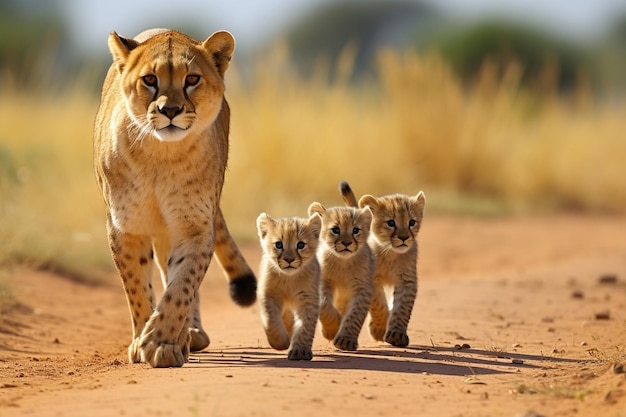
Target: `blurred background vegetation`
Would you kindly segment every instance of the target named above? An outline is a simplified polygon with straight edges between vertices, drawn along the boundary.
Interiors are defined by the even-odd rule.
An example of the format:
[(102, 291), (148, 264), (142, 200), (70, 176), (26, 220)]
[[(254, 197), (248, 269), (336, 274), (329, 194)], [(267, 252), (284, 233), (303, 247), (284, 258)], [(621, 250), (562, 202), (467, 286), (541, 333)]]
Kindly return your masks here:
[[(250, 47), (239, 48), (227, 77), (227, 97), (233, 110), (230, 165), (222, 203), (232, 231), (241, 242), (256, 242), (254, 219), (263, 210), (275, 216), (302, 215), (313, 199), (329, 205), (341, 204), (337, 188), (339, 180), (349, 180), (357, 194), (426, 193), (429, 213), (491, 216), (568, 211), (609, 214), (626, 213), (626, 14), (617, 15), (601, 34), (589, 39), (572, 39), (526, 21), (490, 17), (468, 20), (451, 17), (431, 3), (408, 0), (312, 2), (271, 37)], [(112, 268), (104, 230), (104, 209), (94, 181), (91, 156), (91, 132), (102, 80), (110, 61), (106, 48), (107, 32), (93, 49), (76, 48), (65, 1), (0, 0), (0, 237), (0, 269), (25, 264), (90, 279)], [(137, 20), (140, 27), (169, 26), (201, 39), (223, 26), (217, 23), (204, 26), (178, 19), (174, 23), (163, 18)]]

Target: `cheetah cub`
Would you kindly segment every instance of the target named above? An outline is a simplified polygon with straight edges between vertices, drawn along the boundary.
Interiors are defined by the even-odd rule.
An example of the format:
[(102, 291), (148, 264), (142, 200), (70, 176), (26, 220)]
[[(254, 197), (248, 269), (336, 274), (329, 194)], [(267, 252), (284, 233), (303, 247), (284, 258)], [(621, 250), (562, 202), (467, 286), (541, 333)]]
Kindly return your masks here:
[[(375, 257), (374, 286), (374, 293), (369, 310), (370, 314), (369, 333), (375, 340), (384, 341), (395, 346), (403, 347), (409, 344), (407, 329), (416, 297), (418, 284), (417, 267), (418, 248), (417, 235), (421, 226), (425, 204), (425, 195), (421, 191), (415, 196), (396, 194), (379, 197), (364, 195), (358, 202), (359, 208), (369, 207), (373, 215), (369, 242)], [(357, 201), (348, 183), (344, 181), (339, 186), (345, 203), (349, 206), (357, 206)], [(385, 286), (393, 288), (392, 306), (389, 308), (385, 292)]]
[(326, 208), (317, 202), (313, 202), (309, 207), (309, 214), (319, 214), (323, 221), (318, 258), (322, 271), (320, 293), (320, 319), (323, 337), (332, 341), (335, 347), (342, 350), (355, 351), (358, 347), (358, 338), (369, 308), (373, 292), (372, 278), (374, 269), (373, 255), (367, 242), (372, 218), (372, 214), (369, 208), (339, 207)]
[(270, 347), (281, 351), (289, 348), (288, 360), (312, 360), (312, 345), (319, 313), (319, 295), (320, 267), (316, 257), (322, 220), (319, 215), (313, 215), (308, 219), (292, 217), (275, 219), (263, 212), (257, 219), (257, 228), (263, 252), (257, 295), (261, 313), (261, 319)]

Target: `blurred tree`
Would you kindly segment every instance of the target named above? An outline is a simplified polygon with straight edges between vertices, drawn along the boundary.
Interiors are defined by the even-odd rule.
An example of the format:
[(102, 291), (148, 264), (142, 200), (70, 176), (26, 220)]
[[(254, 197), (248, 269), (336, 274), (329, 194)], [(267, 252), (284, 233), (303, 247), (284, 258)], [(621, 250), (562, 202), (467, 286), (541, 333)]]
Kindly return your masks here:
[(333, 64), (344, 49), (349, 44), (356, 48), (354, 69), (357, 74), (372, 68), (376, 49), (381, 46), (404, 46), (412, 33), (426, 24), (436, 16), (434, 9), (427, 4), (402, 0), (378, 1), (357, 1), (344, 0), (328, 3), (301, 19), (293, 23), (286, 33), (291, 54), (300, 68), (306, 72), (320, 57), (327, 58)]
[(64, 52), (68, 55), (66, 51), (62, 51), (61, 46), (68, 32), (57, 0), (48, 1), (24, 0), (0, 0), (0, 71), (11, 76), (14, 82), (21, 83), (46, 82), (56, 74), (64, 73), (67, 63), (63, 59)]
[(513, 61), (519, 63), (523, 70), (522, 82), (526, 84), (534, 83), (544, 78), (546, 71), (552, 71), (555, 85), (551, 87), (566, 90), (575, 86), (582, 71), (589, 73), (591, 68), (583, 50), (540, 30), (517, 24), (500, 21), (488, 21), (470, 27), (458, 28), (440, 32), (427, 43), (429, 48), (437, 49), (442, 55), (464, 79), (470, 81), (475, 79), (487, 60), (502, 71)]

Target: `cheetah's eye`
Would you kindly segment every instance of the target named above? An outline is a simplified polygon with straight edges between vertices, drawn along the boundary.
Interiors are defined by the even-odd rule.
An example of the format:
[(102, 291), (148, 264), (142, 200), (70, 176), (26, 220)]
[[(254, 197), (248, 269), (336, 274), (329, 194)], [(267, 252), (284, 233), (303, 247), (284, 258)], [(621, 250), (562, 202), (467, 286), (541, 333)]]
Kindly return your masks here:
[(354, 227), (352, 231), (353, 235), (358, 235), (360, 233), (361, 229), (357, 227)]
[(185, 81), (185, 87), (189, 87), (197, 85), (200, 80), (200, 76), (195, 74), (189, 74), (191, 75), (187, 75)]
[(412, 219), (409, 222), (409, 227), (414, 227), (416, 224), (417, 223), (416, 220)]
[(142, 77), (142, 80), (146, 86), (151, 87), (157, 87), (158, 83), (158, 79), (156, 75), (152, 74), (149, 74)]
[(334, 235), (339, 235), (340, 233), (340, 228), (336, 226), (332, 228), (331, 231)]
[(395, 228), (396, 226), (396, 224), (394, 220), (393, 219), (386, 221), (387, 226), (391, 228)]
[(304, 249), (306, 245), (304, 242), (301, 241), (297, 243), (297, 249), (300, 250)]
[(276, 249), (281, 250), (283, 249), (283, 245), (282, 241), (276, 241), (274, 245)]

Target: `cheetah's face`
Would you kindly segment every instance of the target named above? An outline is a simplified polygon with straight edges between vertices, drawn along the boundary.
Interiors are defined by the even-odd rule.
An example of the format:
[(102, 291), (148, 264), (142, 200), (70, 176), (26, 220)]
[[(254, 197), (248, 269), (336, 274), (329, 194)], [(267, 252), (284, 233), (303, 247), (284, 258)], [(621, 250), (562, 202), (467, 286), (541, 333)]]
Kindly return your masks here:
[(218, 32), (201, 44), (175, 32), (168, 32), (154, 36), (141, 43), (131, 40), (124, 40), (121, 45), (127, 48), (126, 54), (115, 54), (118, 68), (122, 75), (122, 89), (127, 109), (138, 132), (140, 139), (152, 137), (164, 142), (176, 142), (191, 136), (196, 136), (214, 122), (221, 109), (224, 93), (223, 75), (234, 48), (234, 39), (226, 32)]

